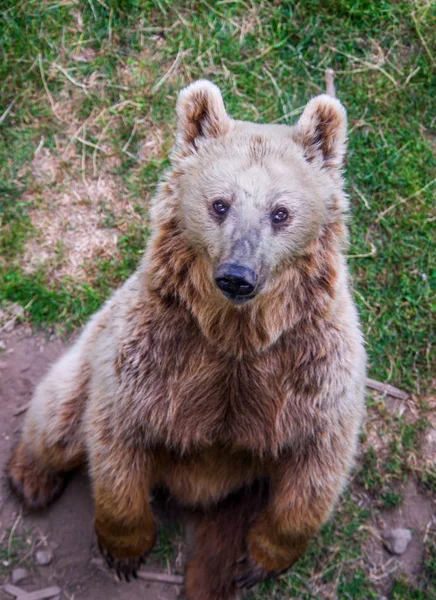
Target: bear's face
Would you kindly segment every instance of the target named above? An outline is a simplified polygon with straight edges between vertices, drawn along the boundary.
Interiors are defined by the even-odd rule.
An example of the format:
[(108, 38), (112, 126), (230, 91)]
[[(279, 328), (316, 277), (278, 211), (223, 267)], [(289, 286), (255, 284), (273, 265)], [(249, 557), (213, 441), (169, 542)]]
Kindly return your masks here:
[(180, 217), (186, 237), (211, 264), (215, 283), (227, 299), (236, 304), (242, 304), (267, 291), (281, 270), (306, 253), (332, 215), (344, 152), (345, 134), (345, 111), (337, 100), (324, 96), (317, 97), (307, 106), (298, 124), (294, 127), (275, 125), (260, 125), (232, 120), (226, 113), (219, 90), (211, 83), (202, 81), (189, 86), (180, 95), (178, 106), (179, 121), (178, 144), (175, 155), (178, 161)]

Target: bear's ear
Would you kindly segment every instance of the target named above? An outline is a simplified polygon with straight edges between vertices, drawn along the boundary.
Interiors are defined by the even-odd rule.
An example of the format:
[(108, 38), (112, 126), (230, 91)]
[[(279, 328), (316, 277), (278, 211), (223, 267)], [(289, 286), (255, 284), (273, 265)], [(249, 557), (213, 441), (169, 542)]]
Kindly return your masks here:
[(179, 150), (183, 155), (197, 150), (199, 141), (203, 138), (216, 138), (228, 132), (231, 120), (225, 109), (221, 93), (218, 87), (209, 81), (205, 80), (198, 80), (182, 90), (179, 95), (177, 105), (178, 124), (177, 129), (177, 142)]
[(345, 108), (337, 99), (326, 94), (322, 94), (314, 98), (308, 103), (294, 129), (294, 140), (302, 146), (306, 159), (310, 162), (316, 161), (322, 167), (335, 170), (340, 170), (343, 164), (346, 148), (346, 136), (347, 120)]

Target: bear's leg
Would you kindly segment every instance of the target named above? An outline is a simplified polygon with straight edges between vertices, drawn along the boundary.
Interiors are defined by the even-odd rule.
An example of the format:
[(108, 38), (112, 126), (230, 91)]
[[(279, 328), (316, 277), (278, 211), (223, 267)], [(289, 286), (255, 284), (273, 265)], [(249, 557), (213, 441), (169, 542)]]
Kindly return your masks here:
[(246, 537), (250, 527), (256, 519), (265, 505), (267, 497), (267, 485), (263, 482), (257, 482), (251, 487), (235, 493), (206, 512), (194, 514), (192, 524), (194, 528), (193, 537), (193, 552), (186, 566), (185, 579), (185, 592), (187, 600), (236, 600), (239, 596), (238, 590), (235, 580), (246, 555)]
[(26, 416), (21, 440), (13, 452), (7, 467), (7, 475), (11, 488), (28, 508), (36, 510), (47, 506), (61, 493), (65, 485), (68, 472), (85, 462), (85, 449), (82, 420), (86, 399), (89, 376), (89, 368), (86, 358), (86, 340), (84, 335), (52, 368), (36, 389)]
[(252, 526), (247, 536), (248, 560), (245, 566), (245, 571), (236, 581), (241, 588), (249, 588), (267, 578), (276, 576), (289, 568), (304, 555), (311, 539), (328, 518), (342, 488), (350, 465), (355, 445), (355, 430), (349, 426), (348, 433), (344, 428), (343, 435), (319, 435), (301, 454), (284, 456), (280, 462), (270, 474), (270, 499), (268, 504)]
[(152, 483), (152, 459), (145, 451), (142, 444), (136, 444), (129, 440), (119, 440), (113, 437), (109, 428), (94, 427), (94, 435), (88, 440), (89, 444), (88, 452), (95, 505), (95, 529), (100, 550), (109, 567), (114, 569), (128, 581), (130, 576), (136, 577), (136, 572), (152, 549), (156, 540), (156, 529), (150, 502)]

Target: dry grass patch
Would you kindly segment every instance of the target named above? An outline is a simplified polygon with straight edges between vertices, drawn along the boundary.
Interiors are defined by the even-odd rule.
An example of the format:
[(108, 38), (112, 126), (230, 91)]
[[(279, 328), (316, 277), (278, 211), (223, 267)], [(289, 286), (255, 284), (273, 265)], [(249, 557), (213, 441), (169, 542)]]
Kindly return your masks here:
[(139, 218), (133, 204), (126, 199), (120, 178), (105, 169), (101, 169), (95, 179), (86, 167), (90, 165), (90, 158), (82, 164), (78, 157), (71, 157), (66, 163), (55, 151), (42, 147), (35, 157), (31, 166), (33, 185), (31, 184), (25, 194), (25, 199), (30, 205), (29, 216), (36, 234), (26, 242), (22, 265), (25, 273), (31, 273), (44, 268), (49, 280), (59, 280), (67, 277), (84, 280), (96, 273), (92, 266), (98, 264), (98, 260), (117, 257), (118, 249), (118, 241), (125, 223), (131, 223)]
[(436, 481), (435, 459), (436, 437), (435, 398), (432, 396), (420, 399), (412, 395), (407, 401), (382, 396), (373, 392), (369, 401), (367, 417), (363, 426), (362, 441), (359, 462), (359, 472), (355, 480), (368, 492), (378, 508), (389, 508), (401, 505), (403, 498), (403, 491), (408, 477), (412, 476), (434, 489)]
[[(111, 78), (99, 68), (102, 60), (109, 60), (109, 46), (102, 44), (99, 52), (89, 46), (80, 34), (83, 30), (83, 16), (78, 6), (71, 11), (75, 24), (66, 29), (77, 41), (61, 47), (56, 58), (49, 63), (37, 58), (34, 68), (39, 70), (42, 84), (39, 100), (49, 106), (55, 134), (42, 135), (31, 162), (21, 169), (20, 178), (27, 177), (27, 185), (21, 201), (29, 206), (28, 214), (32, 227), (32, 234), (26, 241), (20, 263), (24, 274), (44, 273), (44, 280), (49, 284), (72, 281), (93, 284), (102, 263), (110, 261), (114, 264), (120, 260), (119, 240), (124, 235), (147, 228), (145, 212), (150, 194), (141, 184), (142, 173), (150, 162), (160, 162), (168, 152), (168, 141), (172, 136), (171, 124), (157, 123), (152, 117), (152, 88), (162, 80), (167, 83), (178, 74), (172, 59), (167, 60), (160, 55), (165, 42), (159, 35), (148, 36), (146, 45), (129, 60), (120, 60), (119, 55)], [(156, 81), (156, 66), (162, 64), (162, 77)], [(137, 181), (134, 190), (128, 188), (128, 182)], [(111, 47), (118, 42), (114, 33)]]

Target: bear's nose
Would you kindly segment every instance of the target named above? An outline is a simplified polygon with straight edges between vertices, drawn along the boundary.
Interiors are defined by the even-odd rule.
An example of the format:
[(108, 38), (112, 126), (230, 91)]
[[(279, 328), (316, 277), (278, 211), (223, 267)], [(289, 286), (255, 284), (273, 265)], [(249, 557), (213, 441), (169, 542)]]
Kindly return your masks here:
[(215, 281), (220, 290), (231, 296), (250, 296), (254, 291), (257, 280), (257, 275), (251, 268), (235, 264), (225, 264), (217, 267)]

